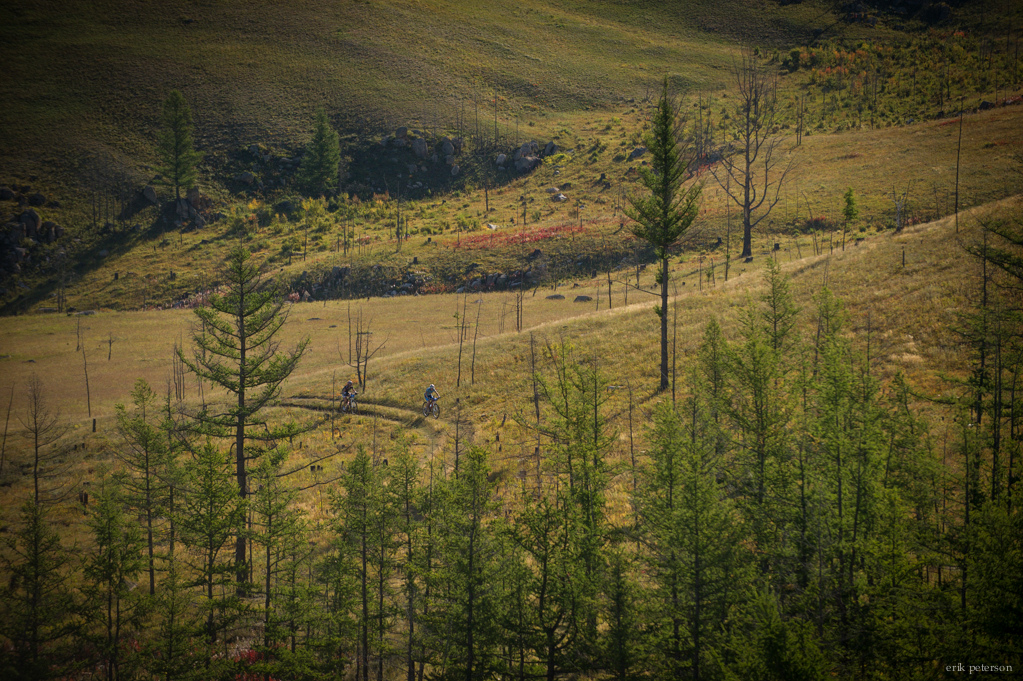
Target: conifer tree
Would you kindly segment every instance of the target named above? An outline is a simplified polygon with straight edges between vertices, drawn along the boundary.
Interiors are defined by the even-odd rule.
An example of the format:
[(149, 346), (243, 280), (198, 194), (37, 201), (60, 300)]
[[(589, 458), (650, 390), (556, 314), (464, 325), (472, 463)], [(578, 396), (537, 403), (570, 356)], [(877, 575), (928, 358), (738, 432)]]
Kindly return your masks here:
[(249, 504), (252, 519), (253, 561), (258, 585), (253, 585), (262, 595), (261, 623), (263, 631), (261, 652), (265, 657), (256, 667), (265, 674), (276, 677), (293, 676), (310, 663), (308, 650), (299, 650), (297, 640), (299, 629), (311, 623), (312, 595), (300, 571), (310, 559), (305, 515), (297, 505), (297, 492), (287, 486), (287, 480), (282, 469), (289, 453), (284, 447), (278, 447), (268, 451), (257, 464), (253, 474), (255, 489)]
[(234, 563), (224, 557), (229, 551), (230, 537), (244, 536), (245, 502), (238, 495), (230, 474), (230, 457), (207, 441), (192, 451), (190, 460), (185, 462), (183, 486), (185, 492), (176, 522), (180, 530), (181, 542), (187, 550), (183, 561), (195, 576), (194, 584), (201, 589), (201, 610), (205, 620), (202, 634), (211, 656), (222, 632), (235, 618), (240, 605), (239, 600), (227, 590), (235, 567)]
[(192, 607), (193, 600), (182, 561), (175, 553), (170, 553), (164, 563), (164, 571), (160, 587), (152, 601), (149, 632), (141, 651), (144, 658), (142, 665), (148, 672), (165, 681), (189, 678), (192, 671), (205, 664), (202, 658), (202, 650), (196, 650), (195, 637), (202, 636), (205, 624), (198, 619), (198, 611)]
[(96, 612), (103, 631), (97, 645), (109, 681), (132, 677), (131, 671), (122, 672), (124, 641), (138, 636), (142, 622), (145, 603), (134, 590), (135, 582), (146, 567), (146, 560), (143, 553), (144, 541), (141, 529), (127, 517), (124, 511), (127, 499), (124, 491), (115, 479), (103, 484), (94, 498), (90, 514), (89, 524), (95, 547), (86, 559), (84, 569), (91, 608)]
[(652, 582), (647, 603), (651, 632), (651, 667), (658, 676), (676, 678), (687, 675), (695, 679), (710, 678), (709, 667), (715, 646), (720, 644), (718, 623), (727, 620), (734, 604), (744, 597), (747, 557), (742, 553), (743, 531), (717, 480), (719, 469), (713, 438), (708, 437), (706, 410), (695, 397), (686, 401), (684, 421), (668, 404), (660, 404), (655, 412), (650, 465), (639, 501), (646, 551), (642, 555)]
[(192, 117), (190, 109), (182, 93), (177, 90), (172, 90), (164, 102), (161, 120), (163, 128), (160, 134), (158, 148), (162, 163), (161, 172), (167, 184), (174, 187), (176, 200), (181, 198), (181, 188), (188, 189), (194, 185), (196, 177), (196, 164), (200, 157), (193, 148), (192, 131)]
[(474, 446), (465, 454), (458, 474), (442, 482), (438, 490), (438, 543), (437, 590), (428, 620), (432, 639), (438, 652), (437, 678), (466, 681), (488, 677), (498, 665), (496, 653), (501, 634), (498, 624), (502, 621), (502, 594), (500, 533), (492, 520), (495, 509), (493, 486), (488, 480), (490, 470), (487, 451)]
[(701, 187), (698, 183), (683, 188), (690, 164), (689, 152), (682, 144), (684, 129), (679, 117), (679, 106), (669, 95), (666, 77), (646, 142), (652, 156), (651, 165), (640, 169), (640, 182), (652, 194), (647, 197), (630, 197), (626, 214), (637, 223), (632, 229), (634, 234), (652, 246), (659, 261), (659, 268), (656, 279), (661, 289), (661, 304), (654, 308), (660, 319), (661, 341), (660, 379), (659, 390), (667, 390), (669, 383), (668, 354), (668, 296), (670, 251), (687, 231), (697, 216)]
[[(279, 396), (282, 385), (294, 369), (308, 345), (308, 339), (302, 340), (289, 352), (281, 351), (279, 333), (287, 320), (283, 298), (274, 285), (265, 285), (256, 264), (247, 250), (238, 245), (229, 252), (222, 275), (226, 293), (211, 296), (206, 307), (196, 308), (195, 313), (200, 323), (192, 337), (195, 348), (190, 358), (179, 348), (178, 354), (184, 364), (202, 380), (206, 380), (228, 392), (234, 404), (208, 404), (195, 417), (194, 431), (206, 437), (230, 438), (233, 442), (236, 494), (244, 501), (249, 494), (248, 473), (250, 462), (259, 458), (263, 447), (296, 435), (300, 430), (294, 422), (271, 426), (262, 411)], [(240, 531), (235, 542), (236, 579), (240, 590), (248, 578), (245, 539)]]
[(422, 514), (425, 510), (424, 497), (421, 480), (421, 466), (412, 448), (412, 440), (407, 436), (398, 432), (392, 458), (392, 468), (390, 489), (396, 522), (396, 534), (400, 557), (397, 561), (402, 591), (404, 597), (405, 641), (404, 649), (407, 681), (415, 681), (417, 651), (421, 637), (417, 628), (420, 612), (423, 608), (423, 595), (426, 570), (423, 561), (426, 538)]
[(155, 594), (156, 582), (156, 545), (158, 529), (158, 519), (168, 500), (171, 461), (168, 441), (161, 429), (160, 416), (156, 403), (157, 397), (146, 381), (138, 379), (131, 394), (134, 410), (130, 413), (120, 404), (115, 406), (118, 429), (123, 441), (123, 447), (116, 448), (115, 452), (127, 469), (122, 481), (127, 492), (124, 496), (125, 503), (144, 517), (147, 551), (148, 591), (150, 595)]
[(374, 611), (378, 610), (374, 595), (375, 579), (374, 562), (382, 550), (377, 532), (382, 522), (380, 516), (386, 511), (383, 507), (383, 487), (377, 470), (364, 448), (360, 447), (355, 457), (348, 466), (341, 481), (342, 493), (336, 494), (332, 502), (340, 555), (338, 566), (350, 570), (356, 596), (351, 604), (354, 608), (351, 617), (357, 632), (356, 642), (358, 651), (356, 662), (356, 678), (366, 681), (370, 678), (371, 651), (381, 652), (372, 638), (374, 633)]
[(75, 643), (81, 632), (78, 603), (71, 586), (75, 566), (74, 555), (63, 546), (59, 537), (50, 526), (50, 520), (43, 506), (29, 500), (22, 508), (19, 520), (22, 527), (3, 540), (3, 550), (0, 554), (0, 566), (5, 577), (0, 586), (0, 669), (8, 670), (10, 681), (33, 681), (66, 677), (73, 669)]
[(325, 195), (329, 196), (337, 191), (338, 187), (340, 156), (339, 138), (337, 132), (332, 129), (324, 109), (320, 108), (316, 113), (313, 136), (306, 147), (299, 171), (299, 180), (309, 193), (315, 196)]

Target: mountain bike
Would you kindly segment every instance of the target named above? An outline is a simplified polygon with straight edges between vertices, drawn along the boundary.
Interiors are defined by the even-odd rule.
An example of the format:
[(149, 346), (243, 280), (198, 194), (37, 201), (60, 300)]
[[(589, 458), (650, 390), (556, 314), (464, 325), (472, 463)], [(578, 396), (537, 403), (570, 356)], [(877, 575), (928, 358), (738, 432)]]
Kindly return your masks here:
[(439, 418), (440, 412), (439, 403), (438, 405), (439, 398), (436, 399), (424, 401), (423, 408), (423, 415), (427, 417), (431, 415), (435, 418)]

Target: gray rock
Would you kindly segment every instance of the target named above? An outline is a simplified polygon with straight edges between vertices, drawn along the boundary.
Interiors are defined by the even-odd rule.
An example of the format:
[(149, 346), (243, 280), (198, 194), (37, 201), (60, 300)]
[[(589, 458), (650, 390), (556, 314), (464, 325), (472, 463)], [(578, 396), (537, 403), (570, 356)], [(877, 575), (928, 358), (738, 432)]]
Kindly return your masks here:
[(411, 147), (417, 158), (423, 160), (427, 158), (428, 154), (428, 146), (424, 138), (418, 138), (413, 141)]
[(515, 167), (519, 172), (532, 170), (540, 164), (540, 159), (534, 156), (522, 156), (515, 161)]
[(251, 185), (255, 183), (255, 177), (253, 173), (248, 171), (246, 171), (235, 175), (234, 180), (242, 182), (246, 184)]
[(105, 258), (109, 256), (109, 251), (105, 249), (98, 251), (98, 256), (101, 258)]
[(39, 207), (46, 203), (46, 198), (43, 194), (39, 193), (34, 193), (27, 196), (29, 206)]
[(399, 139), (403, 139), (407, 137), (408, 133), (408, 127), (400, 127), (396, 129), (395, 137)]
[(577, 296), (576, 296), (573, 302), (579, 303), (582, 302), (588, 302), (592, 301), (592, 297), (584, 295), (579, 295)]
[(4, 186), (0, 186), (0, 200), (7, 201), (14, 199), (15, 195), (13, 190), (8, 187)]
[(51, 221), (47, 221), (42, 223), (40, 231), (40, 238), (47, 243), (53, 243), (57, 237), (57, 231), (59, 228), (57, 224)]
[(545, 156), (551, 156), (558, 153), (558, 147), (554, 141), (549, 141), (545, 147), (543, 154)]
[(545, 191), (549, 194), (556, 194), (560, 193), (560, 189), (557, 187), (548, 187)]
[(414, 163), (410, 163), (406, 165), (408, 170), (409, 175), (412, 175), (416, 173), (418, 169), (418, 166)]
[(457, 164), (453, 165), (452, 164), (451, 173), (452, 177), (456, 177), (459, 174), (460, 170), (459, 166)]
[(192, 207), (197, 208), (199, 207), (200, 195), (198, 188), (194, 187), (188, 189), (186, 196), (187, 200), (191, 205)]
[(503, 166), (507, 160), (507, 155), (503, 153), (502, 153), (497, 156), (496, 160), (496, 164), (499, 166)]
[(446, 137), (442, 140), (440, 149), (443, 156), (449, 157), (455, 153), (455, 147), (452, 141)]
[(159, 205), (159, 200), (157, 194), (154, 187), (147, 185), (142, 191), (143, 198), (153, 205)]
[(568, 197), (561, 193), (560, 193), (551, 198), (555, 201), (560, 202), (564, 202), (568, 200)]
[(628, 159), (633, 160), (645, 154), (647, 150), (645, 147), (637, 147), (629, 154)]
[(34, 238), (41, 226), (41, 219), (34, 209), (29, 209), (22, 212), (18, 218), (25, 228), (25, 236), (28, 238)]
[(393, 142), (393, 146), (397, 148), (404, 148), (409, 144), (405, 138), (396, 138)]

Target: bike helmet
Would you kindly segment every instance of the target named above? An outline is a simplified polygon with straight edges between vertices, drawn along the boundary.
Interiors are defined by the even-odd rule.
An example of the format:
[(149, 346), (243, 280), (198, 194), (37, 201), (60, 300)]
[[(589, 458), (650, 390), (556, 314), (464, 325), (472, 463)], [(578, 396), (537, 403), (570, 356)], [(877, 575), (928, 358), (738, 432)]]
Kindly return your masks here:
[(348, 380), (346, 385), (351, 386), (349, 385), (353, 385), (353, 380)]
[(434, 384), (430, 384), (429, 388), (432, 389), (436, 388), (435, 387)]

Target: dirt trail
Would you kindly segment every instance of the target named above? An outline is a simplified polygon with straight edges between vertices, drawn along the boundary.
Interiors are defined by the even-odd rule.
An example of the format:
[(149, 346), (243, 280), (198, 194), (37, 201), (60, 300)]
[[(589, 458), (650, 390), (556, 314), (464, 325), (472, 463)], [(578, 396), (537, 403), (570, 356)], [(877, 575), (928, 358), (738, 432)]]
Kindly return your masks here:
[[(338, 414), (338, 419), (370, 419), (377, 418), (419, 431), (426, 439), (436, 447), (441, 447), (445, 444), (448, 424), (445, 420), (424, 417), (421, 411), (359, 400), (357, 414)], [(325, 396), (293, 396), (282, 399), (279, 406), (305, 409), (328, 413), (336, 406), (336, 402)]]

